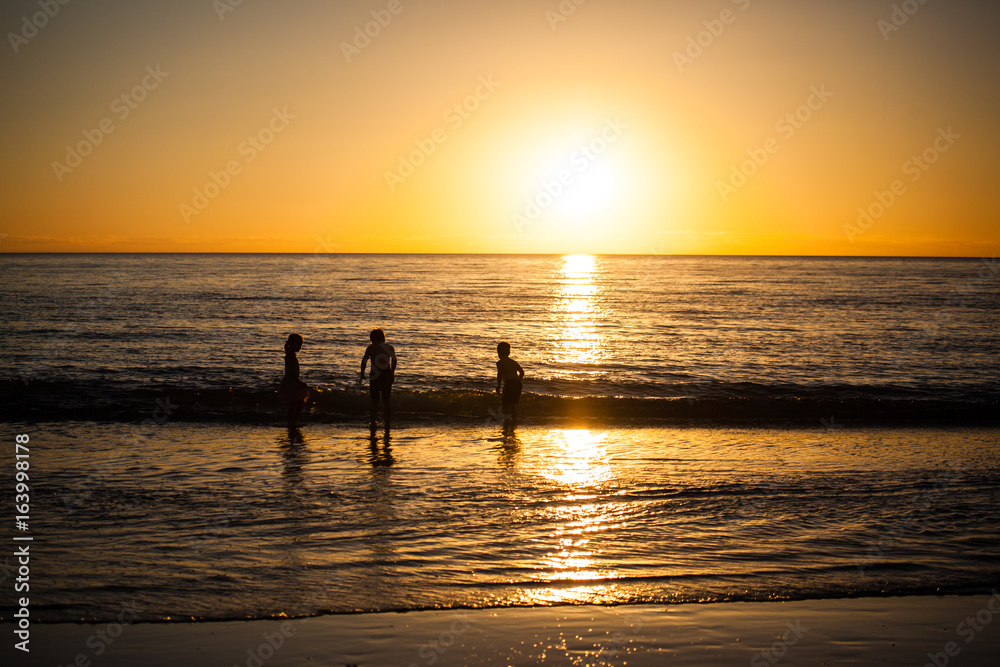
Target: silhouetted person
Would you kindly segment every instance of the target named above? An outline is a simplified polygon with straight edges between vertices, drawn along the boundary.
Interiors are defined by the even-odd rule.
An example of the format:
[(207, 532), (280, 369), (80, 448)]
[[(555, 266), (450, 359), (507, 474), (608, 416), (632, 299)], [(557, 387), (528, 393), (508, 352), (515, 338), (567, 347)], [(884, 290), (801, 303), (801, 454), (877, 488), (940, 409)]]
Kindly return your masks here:
[(385, 342), (385, 334), (381, 328), (375, 328), (370, 333), (371, 344), (367, 348), (362, 359), (359, 380), (359, 385), (364, 379), (367, 360), (372, 359), (372, 366), (370, 374), (370, 394), (371, 398), (370, 421), (370, 431), (375, 432), (379, 399), (383, 402), (385, 434), (389, 434), (391, 426), (391, 412), (390, 399), (391, 387), (394, 377), (397, 361), (393, 347)]
[(288, 338), (284, 346), (285, 352), (285, 373), (278, 391), (279, 400), (288, 403), (288, 428), (294, 428), (296, 421), (300, 415), (309, 396), (309, 387), (299, 379), (300, 370), (297, 354), (304, 342), (301, 335), (293, 332)]
[[(519, 400), (522, 389), (522, 380), (524, 376), (524, 372), (520, 365), (510, 357), (511, 348), (509, 342), (503, 341), (497, 347), (498, 360), (496, 364), (497, 368), (497, 386), (496, 393), (501, 395), (502, 399), (501, 413), (509, 416), (512, 421), (516, 421), (516, 405)], [(501, 394), (501, 381), (503, 385), (503, 389)]]

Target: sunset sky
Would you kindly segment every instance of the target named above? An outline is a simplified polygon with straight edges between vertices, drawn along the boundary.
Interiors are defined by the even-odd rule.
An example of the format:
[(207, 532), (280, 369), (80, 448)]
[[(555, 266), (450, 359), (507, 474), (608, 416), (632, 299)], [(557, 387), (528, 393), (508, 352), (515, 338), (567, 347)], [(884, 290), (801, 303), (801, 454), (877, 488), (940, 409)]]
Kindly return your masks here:
[(11, 0), (0, 9), (3, 151), (0, 179), (0, 252), (463, 252), (994, 256), (1000, 248), (996, 177), (1000, 132), (1000, 4), (978, 0), (876, 1), (871, 0), (551, 1), (505, 0), (239, 1)]

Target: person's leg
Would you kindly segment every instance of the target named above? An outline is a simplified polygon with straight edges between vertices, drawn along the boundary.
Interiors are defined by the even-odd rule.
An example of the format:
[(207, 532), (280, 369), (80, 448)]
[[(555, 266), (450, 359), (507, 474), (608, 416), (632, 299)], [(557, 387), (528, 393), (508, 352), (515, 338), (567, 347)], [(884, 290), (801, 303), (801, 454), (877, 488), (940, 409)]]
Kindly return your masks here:
[(384, 415), (385, 433), (388, 434), (391, 427), (391, 406), (390, 401), (391, 385), (386, 385), (382, 390), (382, 395)]
[(520, 382), (510, 384), (508, 389), (504, 388), (507, 394), (506, 398), (509, 408), (509, 412), (510, 420), (512, 425), (516, 423), (516, 407), (520, 397), (521, 389)]
[(294, 426), (296, 423), (304, 408), (305, 402), (304, 400), (302, 401), (294, 401), (289, 403), (289, 413), (288, 417), (289, 421), (289, 426)]
[(377, 422), (377, 413), (379, 397), (379, 392), (377, 387), (373, 384), (370, 387), (370, 397), (371, 401), (370, 406), (370, 429), (374, 432)]

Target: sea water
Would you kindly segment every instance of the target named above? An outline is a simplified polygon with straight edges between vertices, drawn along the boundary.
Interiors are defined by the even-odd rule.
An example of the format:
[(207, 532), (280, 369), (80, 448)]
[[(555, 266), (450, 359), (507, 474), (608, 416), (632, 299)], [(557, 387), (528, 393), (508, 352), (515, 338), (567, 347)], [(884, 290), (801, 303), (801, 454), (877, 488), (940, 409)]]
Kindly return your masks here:
[[(886, 594), (987, 592), (1000, 583), (999, 519), (997, 270), (992, 260), (534, 256), (2, 255), (3, 418), (10, 443), (17, 432), (31, 437), (32, 612), (49, 621), (113, 619), (124, 602), (139, 604), (142, 619), (233, 618), (468, 606), (749, 600)], [(370, 439), (366, 427), (367, 394), (356, 382), (369, 328), (381, 325), (397, 352), (394, 434)], [(313, 396), (298, 431), (287, 431), (275, 392), (283, 367), (281, 344), (292, 330), (306, 337), (299, 359)], [(502, 426), (494, 396), (497, 341), (508, 340), (527, 374), (517, 427)], [(12, 497), (12, 478), (4, 475), (3, 497)], [(13, 471), (13, 445), (3, 459)], [(13, 578), (9, 560), (0, 578)]]

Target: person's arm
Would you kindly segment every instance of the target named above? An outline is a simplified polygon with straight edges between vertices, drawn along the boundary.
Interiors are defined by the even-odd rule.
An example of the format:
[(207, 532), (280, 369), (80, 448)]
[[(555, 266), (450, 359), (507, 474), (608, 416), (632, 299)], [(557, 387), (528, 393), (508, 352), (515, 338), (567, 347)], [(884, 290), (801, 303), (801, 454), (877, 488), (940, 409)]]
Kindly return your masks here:
[(515, 361), (514, 364), (515, 364), (518, 377), (519, 380), (523, 380), (525, 374), (523, 370), (519, 364)]
[(367, 347), (361, 363), (361, 367), (359, 375), (359, 384), (364, 380), (364, 375), (366, 367), (370, 355), (370, 351)]
[(394, 347), (390, 346), (389, 347), (391, 359), (391, 372), (393, 375), (397, 365), (397, 359), (395, 354)]
[(502, 375), (500, 363), (498, 360), (497, 365), (497, 384), (496, 393), (499, 394), (501, 389), (501, 385)]

